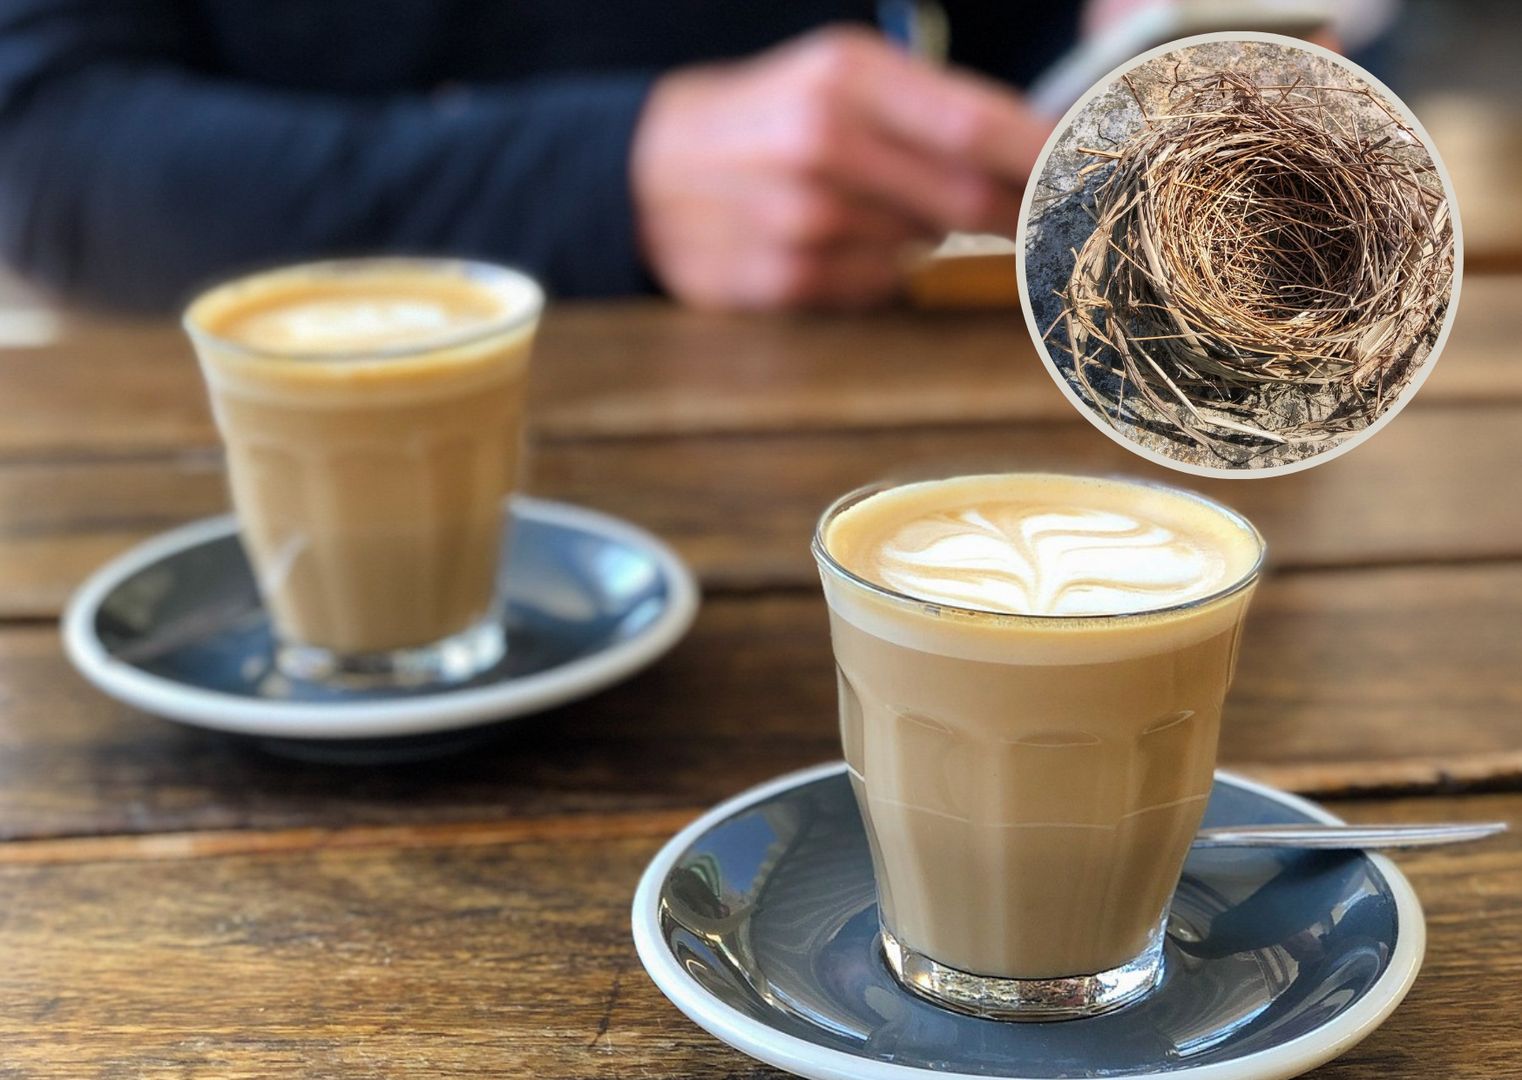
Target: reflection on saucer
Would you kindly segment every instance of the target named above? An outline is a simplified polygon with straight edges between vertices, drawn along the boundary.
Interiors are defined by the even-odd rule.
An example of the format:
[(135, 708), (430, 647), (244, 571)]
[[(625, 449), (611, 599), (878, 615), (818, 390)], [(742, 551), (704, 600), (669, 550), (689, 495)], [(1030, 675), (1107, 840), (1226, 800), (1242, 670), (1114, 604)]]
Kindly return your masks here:
[[(895, 982), (881, 956), (870, 853), (843, 763), (782, 778), (716, 808), (671, 841), (651, 863), (633, 905), (635, 939), (644, 965), (663, 992), (698, 1024), (748, 1054), (806, 1077), (908, 1078), (918, 1071), (942, 1077), (1225, 1076), (1246, 1080), (1293, 1075), (1339, 1054), (1382, 1020), (1402, 1000), (1421, 963), (1425, 936), (1420, 908), (1406, 878), (1387, 860), (1368, 854), (1255, 850), (1202, 851), (1192, 854), (1172, 903), (1163, 984), (1141, 1003), (1092, 1019), (1055, 1023), (1006, 1023), (956, 1014), (911, 995)], [(1205, 819), (1207, 825), (1336, 820), (1303, 800), (1219, 773)]]

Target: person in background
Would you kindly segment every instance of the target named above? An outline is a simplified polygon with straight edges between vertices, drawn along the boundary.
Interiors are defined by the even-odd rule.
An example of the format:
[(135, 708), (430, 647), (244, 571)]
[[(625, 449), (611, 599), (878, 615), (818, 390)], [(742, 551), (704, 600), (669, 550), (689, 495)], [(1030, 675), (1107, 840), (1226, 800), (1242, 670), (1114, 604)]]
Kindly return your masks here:
[(944, 68), (910, 56), (874, 30), (875, 5), (853, 0), (800, 0), (768, 5), (688, 0), (519, 0), (0, 0), (0, 257), (26, 276), (81, 302), (165, 311), (206, 280), (258, 264), (378, 250), (454, 253), (511, 262), (541, 277), (556, 296), (603, 296), (663, 290), (696, 306), (741, 309), (871, 305), (899, 290), (905, 246), (956, 230), (1014, 233), (1021, 189), (1048, 131), (1014, 91), (1072, 40), (1080, 13), (1063, 5), (944, 0), (951, 60)]

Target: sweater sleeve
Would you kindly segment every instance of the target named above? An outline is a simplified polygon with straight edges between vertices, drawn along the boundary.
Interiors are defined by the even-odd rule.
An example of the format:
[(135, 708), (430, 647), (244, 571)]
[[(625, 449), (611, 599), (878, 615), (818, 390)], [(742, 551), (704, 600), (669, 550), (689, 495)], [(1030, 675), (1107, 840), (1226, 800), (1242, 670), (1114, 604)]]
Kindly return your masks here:
[(69, 293), (116, 306), (166, 309), (210, 277), (282, 260), (384, 249), (473, 255), (507, 261), (536, 274), (558, 295), (605, 295), (646, 290), (650, 282), (639, 257), (628, 179), (629, 143), (650, 82), (644, 74), (565, 77), (379, 99), (276, 90), (204, 74), (180, 58), (173, 12), (136, 0), (129, 18), (124, 0), (55, 4), (45, 0), (13, 0), (0, 16), (0, 256), (21, 272)]

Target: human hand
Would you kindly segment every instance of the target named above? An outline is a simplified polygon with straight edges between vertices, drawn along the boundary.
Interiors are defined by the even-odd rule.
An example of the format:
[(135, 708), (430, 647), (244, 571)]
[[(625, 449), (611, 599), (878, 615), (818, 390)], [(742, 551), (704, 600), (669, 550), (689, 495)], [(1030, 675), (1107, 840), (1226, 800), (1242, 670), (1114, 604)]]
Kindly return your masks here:
[(832, 27), (745, 61), (681, 69), (657, 82), (635, 134), (630, 173), (645, 258), (666, 289), (685, 302), (711, 308), (856, 307), (883, 301), (901, 288), (907, 247), (956, 230), (1014, 235), (1021, 190), (1049, 130), (1012, 91), (970, 74), (934, 68), (901, 52), (870, 31)]

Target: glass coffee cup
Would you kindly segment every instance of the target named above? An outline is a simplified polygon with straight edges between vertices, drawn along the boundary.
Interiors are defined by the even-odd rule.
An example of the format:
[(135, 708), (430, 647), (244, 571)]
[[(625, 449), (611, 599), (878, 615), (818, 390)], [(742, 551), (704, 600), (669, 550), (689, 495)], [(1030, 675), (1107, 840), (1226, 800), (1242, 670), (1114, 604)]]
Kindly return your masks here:
[(1222, 703), (1234, 670), (1242, 623), (1264, 557), (1261, 537), (1243, 517), (1204, 498), (1160, 485), (1045, 474), (1011, 474), (862, 489), (839, 499), (821, 518), (812, 544), (829, 606), (844, 753), (873, 856), (884, 954), (893, 973), (909, 990), (958, 1011), (1020, 1021), (1093, 1016), (1140, 999), (1161, 979), (1167, 908), (1210, 793)]
[(480, 262), (424, 258), (370, 258), (317, 262), (243, 277), (206, 291), (189, 306), (183, 322), (196, 348), (225, 450), (232, 497), (259, 588), (273, 622), (278, 669), (291, 678), (358, 687), (414, 686), (465, 681), (502, 660), (506, 646), (498, 593), (506, 499), (517, 483), (529, 357), (543, 303), (542, 290), (522, 273)]

